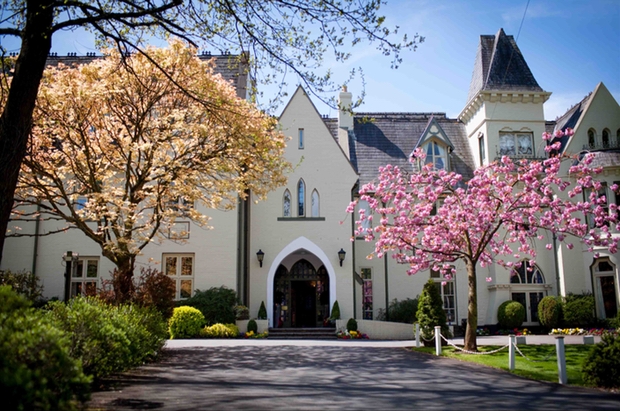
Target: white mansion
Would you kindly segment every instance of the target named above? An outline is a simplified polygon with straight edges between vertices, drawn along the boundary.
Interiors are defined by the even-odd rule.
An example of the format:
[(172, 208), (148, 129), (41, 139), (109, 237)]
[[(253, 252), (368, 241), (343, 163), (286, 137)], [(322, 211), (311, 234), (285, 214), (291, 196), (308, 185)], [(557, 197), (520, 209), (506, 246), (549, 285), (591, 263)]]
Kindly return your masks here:
[[(176, 280), (178, 299), (188, 298), (196, 289), (224, 286), (236, 290), (254, 318), (263, 300), (267, 306), (271, 326), (296, 327), (320, 327), (337, 299), (343, 317), (372, 319), (394, 299), (416, 298), (432, 274), (428, 272), (407, 276), (405, 267), (390, 259), (367, 259), (374, 246), (360, 238), (352, 241), (354, 217), (344, 212), (360, 186), (376, 178), (379, 165), (393, 164), (409, 168), (408, 158), (415, 148), (433, 146), (436, 164), (470, 177), (474, 169), (504, 155), (533, 158), (545, 158), (541, 137), (543, 132), (572, 127), (576, 134), (562, 145), (565, 153), (595, 151), (597, 164), (604, 167), (603, 177), (608, 187), (620, 180), (620, 107), (602, 83), (555, 122), (544, 120), (543, 104), (552, 94), (540, 88), (513, 38), (500, 30), (496, 35), (481, 35), (467, 102), (457, 118), (447, 118), (444, 113), (350, 113), (344, 109), (337, 118), (322, 117), (302, 88), (298, 88), (279, 117), (282, 130), (290, 138), (285, 157), (296, 166), (288, 177), (288, 184), (272, 192), (264, 202), (239, 201), (236, 211), (207, 210), (213, 230), (204, 230), (187, 221), (177, 221), (180, 231), (188, 233), (184, 242), (166, 239), (145, 248), (136, 265), (154, 265)], [(481, 278), (490, 277), (492, 282), (478, 281), (479, 325), (496, 324), (497, 307), (506, 300), (519, 300), (527, 309), (526, 325), (537, 324), (537, 304), (544, 295), (591, 292), (595, 295), (597, 314), (601, 319), (617, 315), (620, 299), (619, 278), (620, 256), (602, 250), (597, 257), (578, 246), (571, 250), (560, 244), (550, 252), (541, 245), (535, 271), (520, 269), (510, 272), (498, 266), (477, 269)], [(37, 237), (7, 238), (2, 268), (33, 271), (41, 278), (46, 296), (64, 298), (65, 252), (80, 255), (71, 278), (72, 295), (97, 287), (115, 266), (101, 255), (99, 247), (76, 230), (65, 233)], [(464, 267), (457, 266), (457, 276), (444, 284), (436, 277), (450, 322), (458, 325), (467, 315), (467, 283)], [(42, 221), (39, 226), (21, 226), (22, 231), (43, 234), (51, 229)], [(234, 76), (240, 95), (245, 97), (244, 76)], [(345, 90), (339, 94), (342, 107), (350, 104), (352, 95)], [(607, 201), (620, 203), (620, 196), (608, 190)]]

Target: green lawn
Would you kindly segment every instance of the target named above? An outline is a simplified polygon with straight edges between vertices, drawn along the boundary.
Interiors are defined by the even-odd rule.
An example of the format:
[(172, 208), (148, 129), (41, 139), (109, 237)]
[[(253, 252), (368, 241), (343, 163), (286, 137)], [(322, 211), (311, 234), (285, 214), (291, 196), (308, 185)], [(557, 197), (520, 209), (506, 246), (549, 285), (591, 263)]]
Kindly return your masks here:
[[(519, 350), (529, 359), (537, 361), (547, 358), (544, 362), (533, 362), (529, 361), (516, 352), (515, 370), (511, 373), (531, 379), (543, 381), (558, 382), (558, 371), (555, 345), (519, 345)], [(464, 354), (451, 347), (442, 347), (442, 356), (453, 358), (464, 361), (472, 362), (508, 371), (509, 367), (508, 360), (508, 347), (497, 353), (485, 355)], [(583, 362), (593, 347), (592, 345), (565, 345), (568, 384), (575, 385), (585, 385), (582, 379), (581, 368)], [(434, 355), (435, 347), (419, 347), (412, 350)], [(500, 346), (479, 346), (479, 351), (483, 352), (497, 350)]]

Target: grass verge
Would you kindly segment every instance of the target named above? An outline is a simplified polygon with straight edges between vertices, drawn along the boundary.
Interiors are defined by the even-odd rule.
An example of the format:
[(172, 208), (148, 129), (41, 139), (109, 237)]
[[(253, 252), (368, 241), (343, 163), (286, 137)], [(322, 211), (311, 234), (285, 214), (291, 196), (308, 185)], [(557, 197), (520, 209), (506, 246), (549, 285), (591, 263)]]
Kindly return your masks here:
[[(452, 347), (442, 347), (442, 356), (480, 364), (508, 371), (514, 374), (527, 378), (541, 381), (558, 382), (558, 371), (555, 345), (520, 345), (519, 350), (529, 359), (523, 358), (517, 351), (515, 359), (515, 370), (509, 371), (508, 356), (508, 347), (497, 353), (485, 355), (467, 354), (461, 352)], [(589, 345), (565, 345), (566, 364), (568, 384), (572, 385), (587, 386), (582, 379), (582, 365), (593, 346)], [(417, 352), (435, 354), (435, 347), (421, 347), (412, 349)], [(495, 351), (500, 346), (478, 346), (480, 352)]]

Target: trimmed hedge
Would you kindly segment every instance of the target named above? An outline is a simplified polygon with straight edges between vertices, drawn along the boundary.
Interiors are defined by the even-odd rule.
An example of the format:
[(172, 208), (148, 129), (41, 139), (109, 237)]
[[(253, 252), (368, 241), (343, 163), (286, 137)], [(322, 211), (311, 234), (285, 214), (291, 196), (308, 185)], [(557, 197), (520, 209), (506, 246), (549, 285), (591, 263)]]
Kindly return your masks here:
[(198, 336), (205, 323), (205, 319), (202, 313), (196, 308), (188, 306), (180, 306), (182, 307), (177, 307), (173, 310), (173, 314), (169, 321), (169, 334), (172, 339), (185, 338), (193, 338)]
[(347, 327), (347, 331), (358, 331), (358, 325), (357, 321), (353, 318), (350, 318), (347, 322), (346, 329)]
[(540, 324), (544, 327), (548, 329), (552, 329), (558, 327), (562, 320), (562, 303), (560, 299), (552, 296), (546, 296), (539, 302), (538, 309), (538, 316)]
[(505, 329), (512, 329), (517, 328), (521, 326), (525, 319), (526, 313), (525, 309), (523, 305), (517, 301), (510, 301), (506, 301), (499, 306), (497, 315), (500, 326)]
[(595, 313), (595, 305), (594, 296), (588, 293), (580, 295), (572, 294), (566, 295), (563, 310), (564, 323), (566, 327), (573, 328), (578, 327), (585, 328), (596, 325), (597, 321)]
[[(434, 326), (440, 326), (442, 335), (447, 338), (451, 338), (452, 335), (447, 325), (447, 318), (443, 308), (443, 304), (439, 290), (433, 279), (429, 279), (429, 281), (424, 285), (423, 290), (419, 298), (418, 309), (416, 315), (424, 341), (425, 346), (430, 345), (434, 345)], [(441, 344), (446, 344), (443, 340)]]
[(341, 315), (338, 301), (336, 300), (334, 303), (331, 311), (330, 320), (332, 320), (332, 321), (340, 319)]
[(235, 338), (239, 337), (239, 331), (238, 327), (234, 324), (223, 324), (219, 323), (211, 326), (207, 326), (201, 330), (200, 335), (205, 338)]
[(261, 301), (261, 304), (258, 313), (258, 317), (256, 317), (260, 320), (266, 320), (267, 318), (267, 313), (264, 301)]
[(254, 319), (250, 320), (249, 319), (247, 326), (247, 332), (252, 332), (256, 333), (258, 332), (258, 328), (257, 323)]

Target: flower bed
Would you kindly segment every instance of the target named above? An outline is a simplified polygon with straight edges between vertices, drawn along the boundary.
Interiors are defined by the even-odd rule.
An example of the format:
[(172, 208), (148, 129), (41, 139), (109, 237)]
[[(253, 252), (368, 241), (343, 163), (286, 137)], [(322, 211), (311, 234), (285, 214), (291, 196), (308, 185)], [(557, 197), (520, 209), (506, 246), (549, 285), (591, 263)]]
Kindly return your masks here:
[(592, 329), (572, 328), (566, 328), (562, 329), (558, 328), (559, 329), (554, 329), (548, 334), (553, 335), (589, 335), (600, 336), (606, 333), (618, 334), (618, 329), (610, 329), (596, 328)]
[(336, 334), (337, 338), (342, 339), (369, 339), (368, 335), (362, 333), (358, 331), (349, 331), (341, 329), (342, 330), (338, 330)]

